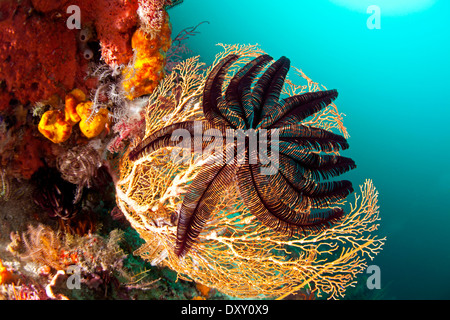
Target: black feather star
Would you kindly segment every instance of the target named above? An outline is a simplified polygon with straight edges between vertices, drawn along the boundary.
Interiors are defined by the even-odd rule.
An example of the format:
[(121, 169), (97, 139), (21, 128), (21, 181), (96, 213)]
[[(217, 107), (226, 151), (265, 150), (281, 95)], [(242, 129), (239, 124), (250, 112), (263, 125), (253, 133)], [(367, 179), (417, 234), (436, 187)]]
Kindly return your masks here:
[[(224, 79), (230, 67), (240, 56), (228, 55), (211, 72), (206, 80), (203, 96), (203, 112), (206, 120), (202, 122), (202, 133), (206, 135), (208, 130), (213, 128), (224, 134), (227, 130), (252, 130), (256, 131), (278, 129), (278, 146), (279, 168), (272, 174), (262, 174), (261, 170), (264, 166), (256, 155), (256, 161), (251, 161), (254, 152), (245, 146), (244, 151), (238, 154), (244, 161), (238, 161), (237, 145), (228, 145), (224, 148), (235, 156), (229, 161), (215, 161), (204, 165), (190, 185), (182, 204), (179, 216), (175, 249), (177, 255), (182, 256), (186, 254), (198, 237), (226, 188), (236, 178), (240, 194), (249, 211), (268, 227), (287, 234), (301, 233), (328, 228), (343, 216), (343, 209), (325, 209), (331, 204), (343, 199), (354, 190), (350, 181), (321, 181), (341, 174), (356, 167), (353, 160), (338, 155), (322, 154), (348, 149), (346, 138), (326, 130), (302, 125), (302, 121), (330, 104), (338, 96), (336, 90), (314, 92), (293, 96), (280, 100), (281, 91), (291, 62), (284, 56), (267, 67), (273, 59), (267, 55), (262, 55), (248, 63), (238, 71), (230, 81), (224, 95), (222, 89)], [(129, 159), (135, 160), (145, 153), (177, 144), (171, 137), (176, 129), (186, 129), (195, 140), (195, 121), (187, 121), (168, 126), (151, 135), (129, 153)], [(267, 68), (256, 82), (258, 75), (263, 68)], [(206, 147), (208, 143), (202, 141), (202, 146)]]

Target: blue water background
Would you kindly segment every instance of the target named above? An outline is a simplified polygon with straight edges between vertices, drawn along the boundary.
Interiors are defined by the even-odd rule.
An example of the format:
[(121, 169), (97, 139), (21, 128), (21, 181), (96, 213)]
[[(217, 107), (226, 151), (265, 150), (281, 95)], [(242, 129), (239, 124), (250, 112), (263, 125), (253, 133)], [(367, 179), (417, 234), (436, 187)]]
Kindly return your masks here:
[(301, 69), (314, 80), (340, 92), (336, 102), (341, 112), (346, 114), (345, 124), (350, 134), (350, 149), (343, 155), (352, 157), (359, 167), (344, 176), (358, 186), (370, 177), (379, 191), (381, 223), (380, 234), (388, 237), (383, 251), (370, 263), (380, 266), (383, 299), (450, 299), (450, 211), (449, 207), (450, 189), (450, 100), (449, 96), (450, 56), (450, 36), (448, 18), (450, 11), (450, 1), (432, 1), (433, 5), (415, 10), (401, 9), (382, 11), (386, 1), (381, 1), (381, 29), (368, 29), (366, 22), (370, 14), (325, 0), (307, 1), (230, 0), (224, 1), (185, 0), (183, 4), (170, 10), (174, 35), (184, 28), (206, 20), (211, 23), (199, 26), (200, 33), (187, 42), (188, 46), (207, 63), (211, 63), (215, 54), (221, 49), (214, 44), (221, 43), (260, 44), (263, 49), (275, 58), (285, 55), (290, 58), (292, 65)]

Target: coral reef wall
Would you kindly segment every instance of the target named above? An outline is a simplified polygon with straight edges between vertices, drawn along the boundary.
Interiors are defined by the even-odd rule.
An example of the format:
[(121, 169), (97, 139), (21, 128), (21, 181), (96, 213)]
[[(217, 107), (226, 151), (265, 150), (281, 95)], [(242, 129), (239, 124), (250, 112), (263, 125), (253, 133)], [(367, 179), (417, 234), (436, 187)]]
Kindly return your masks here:
[[(138, 24), (137, 10), (138, 6), (137, 1), (105, 0), (94, 1), (88, 0), (69, 1), (29, 0), (27, 1), (5, 1), (0, 4), (1, 8), (0, 27), (2, 31), (0, 35), (0, 67), (1, 73), (0, 110), (6, 110), (10, 105), (11, 99), (16, 99), (23, 104), (48, 99), (53, 93), (63, 96), (75, 87), (90, 89), (95, 83), (85, 81), (86, 71), (88, 60), (84, 54), (88, 47), (89, 41), (98, 42), (103, 60), (110, 65), (127, 63), (133, 55), (130, 38)], [(70, 29), (66, 24), (71, 15), (67, 13), (68, 4), (80, 7), (81, 29)]]
[(2, 31), (0, 35), (0, 69), (1, 73), (0, 80), (1, 84), (0, 95), (0, 110), (6, 110), (13, 105), (14, 98), (23, 104), (48, 98), (53, 94), (57, 93), (61, 94), (74, 86), (78, 78), (83, 76), (81, 71), (86, 64), (83, 60), (78, 58), (76, 36), (77, 30), (71, 30), (66, 27), (64, 18), (60, 15), (40, 15), (33, 7), (31, 1), (16, 2), (12, 1), (4, 1), (0, 4), (1, 16), (0, 27)]
[[(151, 93), (164, 75), (165, 54), (171, 43), (171, 28), (165, 8), (180, 2), (168, 0), (159, 1), (117, 0), (61, 0), (8, 0), (0, 2), (0, 167), (13, 177), (29, 179), (36, 170), (45, 164), (54, 164), (56, 157), (70, 146), (87, 143), (86, 138), (91, 139), (103, 133), (102, 139), (108, 134), (115, 106), (120, 105), (122, 115), (127, 114), (125, 97), (133, 98)], [(126, 85), (122, 85), (121, 70), (127, 68), (129, 75), (142, 61), (146, 58), (144, 74), (137, 72)], [(137, 34), (143, 35), (140, 48), (152, 48), (152, 52), (139, 50), (132, 47), (132, 37)], [(83, 101), (85, 108), (77, 106)], [(122, 120), (120, 115), (113, 120)]]

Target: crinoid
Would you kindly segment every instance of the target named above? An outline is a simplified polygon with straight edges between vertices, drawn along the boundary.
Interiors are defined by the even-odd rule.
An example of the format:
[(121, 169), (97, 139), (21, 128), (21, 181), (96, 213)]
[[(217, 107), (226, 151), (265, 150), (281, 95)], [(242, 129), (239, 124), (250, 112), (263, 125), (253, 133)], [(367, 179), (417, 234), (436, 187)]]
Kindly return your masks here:
[(52, 167), (45, 166), (38, 169), (33, 175), (32, 180), (36, 187), (33, 193), (33, 199), (36, 204), (48, 213), (51, 218), (60, 218), (64, 220), (69, 220), (76, 216), (82, 210), (81, 202), (74, 203), (77, 186), (63, 179), (57, 169)]
[[(344, 137), (320, 128), (301, 125), (304, 119), (315, 114), (330, 104), (337, 96), (337, 90), (319, 91), (296, 95), (279, 100), (290, 64), (289, 58), (283, 57), (269, 65), (273, 59), (268, 55), (261, 55), (244, 65), (230, 80), (227, 88), (223, 88), (225, 78), (231, 66), (239, 59), (239, 55), (229, 54), (211, 71), (205, 83), (203, 94), (203, 113), (206, 120), (196, 122), (190, 121), (175, 123), (151, 134), (129, 153), (130, 160), (135, 160), (148, 153), (166, 147), (180, 146), (179, 130), (187, 131), (189, 139), (184, 134), (182, 146), (198, 151), (194, 146), (200, 145), (203, 152), (214, 145), (214, 150), (209, 159), (215, 161), (205, 161), (202, 168), (190, 185), (185, 195), (179, 212), (175, 253), (179, 256), (185, 255), (197, 239), (228, 186), (236, 179), (240, 195), (249, 211), (265, 225), (282, 233), (291, 234), (302, 233), (306, 235), (312, 231), (326, 229), (343, 216), (343, 209), (332, 206), (347, 197), (353, 190), (351, 181), (323, 181), (355, 168), (354, 160), (336, 154), (340, 150), (348, 149), (348, 143)], [(252, 146), (252, 136), (258, 138), (258, 152)], [(263, 140), (267, 145), (262, 148)], [(228, 139), (231, 133), (233, 140)], [(278, 164), (274, 169), (274, 161)], [(226, 144), (223, 138), (226, 134)]]

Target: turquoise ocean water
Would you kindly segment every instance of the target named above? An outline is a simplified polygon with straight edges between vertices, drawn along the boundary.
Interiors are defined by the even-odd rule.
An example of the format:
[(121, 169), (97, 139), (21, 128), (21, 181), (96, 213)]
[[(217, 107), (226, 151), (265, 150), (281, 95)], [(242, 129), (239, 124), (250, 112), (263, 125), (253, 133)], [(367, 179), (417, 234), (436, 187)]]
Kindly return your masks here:
[[(384, 250), (370, 263), (380, 266), (383, 299), (450, 299), (450, 293), (450, 137), (450, 101), (448, 97), (450, 80), (450, 27), (448, 23), (450, 0), (399, 0), (395, 1), (337, 0), (294, 1), (244, 0), (211, 1), (203, 0), (185, 0), (183, 4), (170, 10), (174, 34), (187, 27), (194, 26), (203, 20), (211, 23), (199, 26), (200, 33), (188, 41), (187, 45), (207, 63), (212, 62), (214, 55), (220, 50), (215, 43), (258, 44), (275, 59), (283, 55), (291, 59), (291, 64), (303, 70), (309, 77), (331, 89), (338, 88), (339, 96), (336, 102), (341, 112), (346, 114), (344, 122), (350, 134), (350, 149), (344, 153), (356, 161), (358, 168), (344, 175), (356, 186), (371, 178), (379, 192), (381, 223), (380, 234), (388, 237)], [(366, 13), (370, 4), (380, 9), (379, 22), (379, 29), (369, 29), (367, 23), (374, 12)]]

